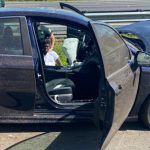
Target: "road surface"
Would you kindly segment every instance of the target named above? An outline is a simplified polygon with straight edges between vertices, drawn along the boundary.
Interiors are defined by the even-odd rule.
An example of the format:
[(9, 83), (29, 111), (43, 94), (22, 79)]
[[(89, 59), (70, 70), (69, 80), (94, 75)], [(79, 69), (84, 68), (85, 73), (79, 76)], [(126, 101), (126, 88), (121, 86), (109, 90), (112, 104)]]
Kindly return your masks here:
[[(9, 150), (97, 150), (98, 144), (98, 138), (97, 133), (99, 133), (94, 126), (82, 124), (82, 125), (77, 124), (73, 125), (66, 124), (64, 125), (38, 124), (34, 125), (30, 124), (20, 124), (16, 125), (1, 125), (0, 132), (0, 150), (3, 150), (7, 148)], [(150, 150), (150, 130), (148, 130), (144, 127), (138, 123), (125, 123), (117, 133), (116, 135), (106, 149), (107, 150)]]

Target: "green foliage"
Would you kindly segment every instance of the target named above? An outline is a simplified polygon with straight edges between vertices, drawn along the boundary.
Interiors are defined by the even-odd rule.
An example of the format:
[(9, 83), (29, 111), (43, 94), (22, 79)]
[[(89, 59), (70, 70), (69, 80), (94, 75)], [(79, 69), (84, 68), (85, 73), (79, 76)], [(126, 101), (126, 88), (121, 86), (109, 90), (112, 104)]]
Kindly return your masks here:
[(135, 35), (128, 33), (121, 33), (120, 35), (123, 37), (135, 39), (137, 39), (139, 38)]
[(61, 42), (57, 40), (56, 40), (55, 44), (54, 51), (56, 51), (59, 56), (61, 61), (64, 66), (67, 66), (68, 65), (66, 56), (65, 55), (63, 51), (62, 50), (62, 42)]

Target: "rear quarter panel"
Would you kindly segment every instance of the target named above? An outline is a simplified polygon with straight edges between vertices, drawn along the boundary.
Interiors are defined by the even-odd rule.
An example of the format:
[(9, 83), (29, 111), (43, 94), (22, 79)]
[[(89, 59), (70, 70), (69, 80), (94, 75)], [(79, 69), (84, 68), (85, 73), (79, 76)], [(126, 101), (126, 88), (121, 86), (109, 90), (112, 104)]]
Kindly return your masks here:
[(139, 86), (138, 92), (137, 94), (135, 103), (129, 115), (129, 117), (137, 117), (144, 102), (150, 95), (150, 67), (141, 67), (141, 74)]

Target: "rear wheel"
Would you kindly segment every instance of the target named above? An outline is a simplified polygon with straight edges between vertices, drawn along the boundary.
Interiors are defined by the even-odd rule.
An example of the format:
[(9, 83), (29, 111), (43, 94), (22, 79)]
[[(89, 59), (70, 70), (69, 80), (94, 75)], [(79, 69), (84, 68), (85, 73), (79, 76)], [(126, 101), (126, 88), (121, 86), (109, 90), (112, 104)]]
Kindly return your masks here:
[(145, 103), (142, 108), (140, 116), (140, 118), (145, 125), (149, 128), (150, 128), (150, 97)]

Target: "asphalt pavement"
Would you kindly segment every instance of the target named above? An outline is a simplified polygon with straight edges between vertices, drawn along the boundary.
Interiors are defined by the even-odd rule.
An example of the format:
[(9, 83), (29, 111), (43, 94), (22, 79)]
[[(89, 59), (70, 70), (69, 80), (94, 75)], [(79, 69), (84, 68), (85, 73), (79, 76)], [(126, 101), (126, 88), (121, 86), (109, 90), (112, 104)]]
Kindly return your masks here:
[[(22, 124), (8, 125), (4, 124), (6, 125), (1, 125), (0, 132), (0, 150), (5, 150), (3, 149), (12, 150), (97, 150), (99, 141), (98, 138), (100, 132), (93, 125), (81, 124), (63, 124), (59, 125), (43, 124)], [(150, 130), (149, 130), (142, 125), (136, 122), (132, 123), (125, 123), (117, 133), (110, 143), (106, 149), (107, 150), (150, 150)]]

